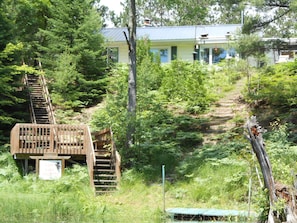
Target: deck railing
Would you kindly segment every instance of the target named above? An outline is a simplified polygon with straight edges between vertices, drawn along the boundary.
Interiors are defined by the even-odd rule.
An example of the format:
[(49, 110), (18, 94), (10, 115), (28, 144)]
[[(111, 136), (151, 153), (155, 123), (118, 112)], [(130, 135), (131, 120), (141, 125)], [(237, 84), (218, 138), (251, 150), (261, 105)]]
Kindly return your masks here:
[(13, 128), (11, 132), (11, 154), (40, 154), (51, 153), (64, 154), (81, 155), (85, 155), (88, 148), (92, 142), (89, 135), (89, 131), (87, 125), (63, 125), (51, 124), (53, 125), (45, 124), (16, 124)]

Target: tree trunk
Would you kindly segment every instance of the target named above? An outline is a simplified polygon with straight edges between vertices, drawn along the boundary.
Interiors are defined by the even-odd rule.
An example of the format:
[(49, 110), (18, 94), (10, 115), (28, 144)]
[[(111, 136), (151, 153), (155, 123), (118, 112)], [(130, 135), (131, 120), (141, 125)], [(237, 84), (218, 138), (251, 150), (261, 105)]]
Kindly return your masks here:
[(128, 82), (128, 116), (127, 137), (126, 142), (127, 148), (131, 147), (134, 143), (135, 126), (136, 120), (136, 13), (135, 0), (130, 0), (129, 20), (128, 29), (129, 35), (129, 39), (126, 34), (124, 32), (129, 49), (129, 58), (130, 66)]
[(258, 123), (255, 116), (252, 116), (247, 122), (245, 127), (246, 127), (248, 135), (247, 136), (252, 146), (252, 148), (258, 160), (263, 175), (264, 181), (264, 187), (268, 190), (269, 194), (269, 198), (270, 206), (269, 213), (267, 217), (267, 223), (283, 222), (282, 215), (278, 213), (275, 213), (274, 208), (275, 202), (280, 198), (285, 199), (286, 203), (284, 210), (286, 222), (297, 222), (295, 201), (296, 199), (296, 187), (292, 193), (289, 192), (288, 187), (278, 184), (276, 185), (273, 178), (271, 165), (269, 159), (265, 150), (265, 145), (262, 136), (262, 134), (264, 131)]

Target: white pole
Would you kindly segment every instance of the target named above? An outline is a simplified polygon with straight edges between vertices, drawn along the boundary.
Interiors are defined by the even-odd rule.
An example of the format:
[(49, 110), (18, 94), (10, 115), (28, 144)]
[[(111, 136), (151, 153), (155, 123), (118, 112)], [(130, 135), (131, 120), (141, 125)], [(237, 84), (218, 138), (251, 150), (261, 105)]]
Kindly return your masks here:
[(165, 165), (162, 165), (162, 179), (163, 193), (163, 210), (165, 214)]

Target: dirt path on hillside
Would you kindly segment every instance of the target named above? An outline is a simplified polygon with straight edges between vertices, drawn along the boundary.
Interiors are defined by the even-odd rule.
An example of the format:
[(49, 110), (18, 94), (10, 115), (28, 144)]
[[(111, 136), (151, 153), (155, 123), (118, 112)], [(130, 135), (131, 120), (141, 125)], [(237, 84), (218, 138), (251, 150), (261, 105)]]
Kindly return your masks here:
[[(249, 118), (249, 112), (248, 105), (244, 103), (241, 99), (243, 98), (241, 92), (244, 88), (246, 82), (246, 78), (242, 78), (235, 84), (234, 89), (226, 93), (225, 97), (222, 98), (213, 105), (207, 113), (195, 118), (201, 118), (205, 120), (203, 130), (203, 138), (204, 144), (215, 144), (219, 135), (236, 126), (236, 122), (234, 121), (238, 116), (245, 121)], [(90, 122), (92, 116), (95, 111), (103, 107), (103, 103), (102, 103), (94, 107), (88, 108), (83, 110), (79, 116), (74, 117), (72, 121), (86, 124)]]
[(219, 134), (221, 134), (234, 127), (235, 127), (236, 123), (234, 120), (237, 118), (242, 118), (246, 121), (249, 116), (249, 112), (248, 105), (242, 101), (243, 96), (241, 92), (244, 88), (246, 82), (246, 78), (242, 78), (235, 85), (234, 89), (227, 93), (225, 97), (222, 98), (218, 101), (211, 107), (209, 112), (200, 117), (208, 120), (206, 130), (203, 134), (204, 144), (215, 143)]

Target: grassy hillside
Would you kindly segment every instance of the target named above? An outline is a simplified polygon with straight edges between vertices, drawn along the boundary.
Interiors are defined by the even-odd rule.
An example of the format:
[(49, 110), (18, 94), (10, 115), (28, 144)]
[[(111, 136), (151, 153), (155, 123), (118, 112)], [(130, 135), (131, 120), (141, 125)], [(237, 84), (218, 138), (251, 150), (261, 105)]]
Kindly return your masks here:
[[(217, 99), (225, 96), (235, 86), (236, 80), (245, 75), (244, 66), (233, 65), (224, 70), (224, 64), (220, 69), (208, 71), (198, 66), (194, 69), (201, 78), (199, 87), (207, 97), (201, 104), (193, 103), (196, 99), (200, 101), (201, 97), (188, 96), (196, 90), (188, 85), (198, 78), (191, 73), (190, 67), (197, 65), (176, 63), (174, 71), (178, 68), (188, 72), (182, 72), (185, 78), (182, 84), (178, 78), (169, 78), (173, 68), (167, 67), (154, 68), (158, 73), (139, 75), (139, 92), (137, 133), (137, 145), (130, 151), (125, 151), (122, 146), (125, 133), (126, 75), (126, 68), (120, 67), (112, 71), (109, 91), (104, 102), (95, 111), (90, 122), (93, 129), (99, 129), (111, 125), (115, 134), (117, 146), (123, 157), (123, 177), (118, 191), (110, 195), (94, 197), (90, 187), (86, 167), (76, 166), (66, 170), (66, 174), (59, 181), (41, 181), (33, 174), (23, 177), (19, 173), (6, 147), (1, 147), (0, 165), (1, 211), (0, 221), (7, 222), (164, 222), (163, 199), (161, 180), (161, 164), (166, 165), (166, 207), (192, 207), (249, 210), (249, 188), (251, 188), (250, 208), (262, 217), (266, 215), (267, 197), (261, 185), (262, 179), (257, 161), (251, 150), (251, 146), (244, 136), (243, 127), (245, 119), (238, 114), (231, 122), (235, 123), (225, 132), (216, 132), (216, 144), (203, 144), (203, 135), (207, 128), (209, 119), (201, 116)], [(276, 92), (276, 87), (269, 97), (268, 81), (257, 82), (259, 76), (255, 74), (246, 86), (245, 99), (253, 108), (251, 113), (259, 116), (260, 124), (269, 130), (264, 135), (266, 147), (272, 166), (275, 180), (292, 186), (297, 168), (295, 160), (297, 156), (297, 148), (294, 143), (295, 132), (292, 126), (290, 112), (294, 110), (294, 96), (290, 95), (290, 104), (282, 106), (269, 101)], [(180, 97), (168, 93), (169, 85), (188, 86)], [(266, 99), (262, 99), (258, 96), (265, 90)], [(260, 72), (265, 72), (275, 68), (268, 68)], [(274, 78), (275, 73), (271, 73), (270, 80)], [(269, 116), (264, 114), (280, 114)], [(277, 72), (278, 76), (285, 76)], [(64, 117), (65, 122), (70, 122)]]

